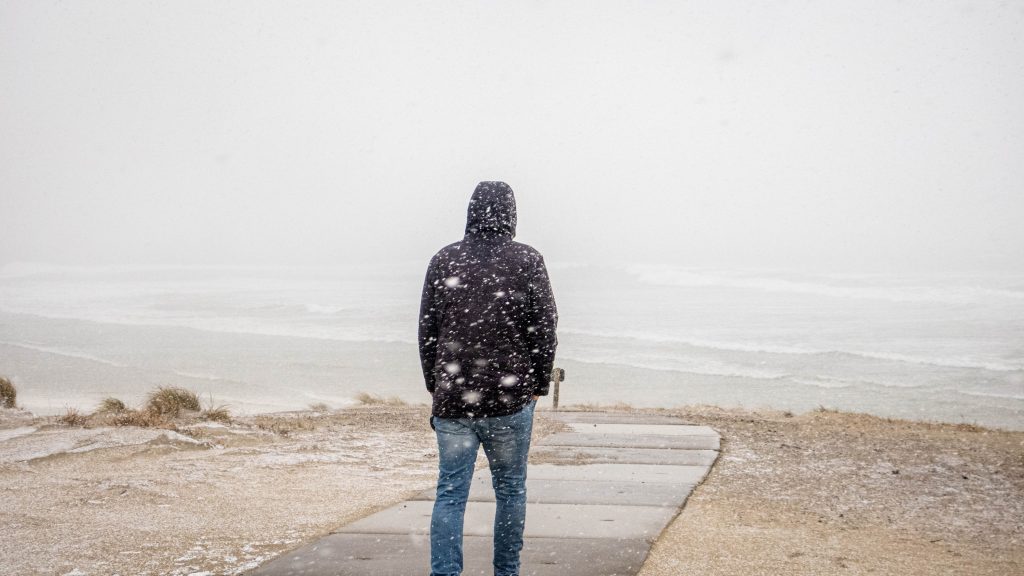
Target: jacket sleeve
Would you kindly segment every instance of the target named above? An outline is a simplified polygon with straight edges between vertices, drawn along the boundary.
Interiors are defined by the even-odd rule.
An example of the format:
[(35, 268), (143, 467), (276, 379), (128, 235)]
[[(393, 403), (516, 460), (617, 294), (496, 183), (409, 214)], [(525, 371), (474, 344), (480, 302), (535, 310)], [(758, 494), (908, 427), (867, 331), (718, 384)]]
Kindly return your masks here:
[(440, 306), (437, 300), (437, 292), (439, 280), (436, 267), (437, 261), (435, 256), (429, 263), (422, 290), (418, 326), (418, 343), (421, 365), (426, 387), (430, 393), (434, 393), (434, 369), (437, 355), (438, 337), (440, 322)]
[(531, 348), (530, 357), (534, 380), (534, 395), (548, 395), (557, 344), (556, 332), (558, 315), (553, 293), (543, 257), (540, 257), (529, 284), (529, 313), (530, 319), (527, 329), (528, 338)]

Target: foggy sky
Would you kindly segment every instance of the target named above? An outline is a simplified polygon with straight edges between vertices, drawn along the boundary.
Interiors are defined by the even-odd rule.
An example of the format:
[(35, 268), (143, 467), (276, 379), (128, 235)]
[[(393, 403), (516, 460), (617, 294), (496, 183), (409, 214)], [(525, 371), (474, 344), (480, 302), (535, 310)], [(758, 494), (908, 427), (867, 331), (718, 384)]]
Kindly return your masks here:
[(426, 261), (437, 248), (462, 236), (467, 200), (479, 179), (505, 180), (515, 189), (519, 208), (518, 240), (531, 243), (553, 262), (625, 260), (708, 266), (786, 267), (809, 270), (1024, 270), (1024, 1), (907, 2), (850, 0), (833, 2), (353, 2), (0, 0), (0, 264), (26, 261), (65, 264), (135, 264), (336, 265), (372, 261)]

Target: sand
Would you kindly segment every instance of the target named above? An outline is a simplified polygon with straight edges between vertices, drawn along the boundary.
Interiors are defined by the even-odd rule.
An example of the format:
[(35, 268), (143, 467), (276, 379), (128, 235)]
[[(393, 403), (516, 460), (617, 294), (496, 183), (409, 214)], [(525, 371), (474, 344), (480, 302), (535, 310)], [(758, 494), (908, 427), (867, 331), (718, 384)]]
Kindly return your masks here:
[(783, 412), (727, 410), (709, 407), (665, 411), (714, 427), (723, 437), (721, 457), (703, 483), (694, 490), (681, 513), (654, 545), (639, 576), (700, 575), (923, 575), (1005, 576), (1024, 574), (1024, 433), (985, 429), (967, 425), (933, 424), (830, 411), (813, 411), (792, 417)]
[[(371, 404), (332, 412), (301, 411), (241, 418), (227, 426), (195, 422), (178, 426), (177, 432), (144, 428), (69, 427), (9, 409), (0, 413), (0, 572), (7, 574), (142, 575), (239, 574), (275, 556), (433, 486), (436, 473), (436, 447), (426, 405)], [(675, 414), (718, 430), (723, 436), (721, 458), (652, 550), (640, 575), (871, 574), (1024, 574), (1024, 433), (886, 419), (820, 410), (790, 417), (780, 412), (690, 407), (646, 412)], [(564, 428), (537, 409), (535, 439)], [(481, 450), (478, 466), (487, 466)]]
[[(197, 573), (240, 574), (288, 550), (435, 485), (437, 453), (428, 407), (373, 404), (331, 412), (300, 411), (241, 418), (228, 426), (212, 423), (179, 424), (177, 431), (130, 427), (71, 427), (55, 424), (53, 417), (35, 419), (23, 412), (3, 409), (0, 419), (0, 573), (23, 575), (187, 575)], [(563, 428), (558, 422), (536, 422), (535, 433), (538, 437)], [(478, 466), (487, 466), (482, 449)]]
[[(179, 430), (188, 440), (164, 437), (163, 432), (129, 427), (137, 434), (118, 447), (105, 447), (78, 453), (61, 452), (27, 461), (0, 465), (0, 484), (5, 502), (0, 517), (0, 565), (5, 574), (182, 575), (206, 571), (216, 574), (238, 574), (301, 543), (422, 490), (433, 482), (432, 464), (436, 458), (423, 409), (391, 409), (382, 406), (348, 410), (341, 414), (282, 414), (243, 419), (229, 427), (196, 426)], [(0, 444), (3, 453), (19, 450), (18, 445), (32, 442), (38, 452), (42, 443), (31, 436), (61, 431), (58, 427), (43, 425), (39, 432)], [(66, 436), (82, 435), (83, 429), (63, 428)]]

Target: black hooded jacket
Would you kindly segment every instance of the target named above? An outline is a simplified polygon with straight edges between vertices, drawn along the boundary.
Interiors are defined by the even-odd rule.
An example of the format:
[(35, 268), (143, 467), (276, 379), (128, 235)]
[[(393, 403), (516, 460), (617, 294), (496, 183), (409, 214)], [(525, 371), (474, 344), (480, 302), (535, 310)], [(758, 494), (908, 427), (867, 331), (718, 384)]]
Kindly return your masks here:
[(516, 227), (516, 207), (512, 189), (504, 182), (481, 182), (476, 188), (470, 201), (464, 238), (439, 250), (430, 261), (422, 291), (418, 332), (419, 350), (426, 389), (433, 394), (432, 415), (445, 418), (484, 417), (510, 414), (518, 411), (535, 395), (547, 395), (556, 347), (557, 311), (544, 260), (540, 253), (529, 245), (513, 241)]

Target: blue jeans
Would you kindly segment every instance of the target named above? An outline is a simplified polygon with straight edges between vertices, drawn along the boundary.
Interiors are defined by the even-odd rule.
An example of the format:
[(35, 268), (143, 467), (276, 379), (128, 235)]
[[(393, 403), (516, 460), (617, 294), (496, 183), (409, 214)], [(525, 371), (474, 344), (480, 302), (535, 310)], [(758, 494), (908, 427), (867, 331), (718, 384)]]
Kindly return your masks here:
[(493, 562), (495, 576), (518, 576), (526, 511), (526, 485), (527, 460), (532, 432), (533, 416), (536, 400), (531, 400), (519, 411), (510, 415), (476, 418), (448, 418), (432, 417), (439, 446), (439, 471), (436, 497), (431, 520), (431, 576), (460, 576), (463, 569), (463, 538), (464, 516), (479, 446), (482, 444), (489, 463), (496, 500), (496, 512), (494, 521)]

